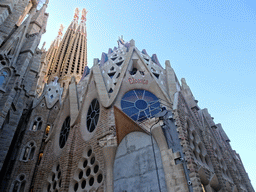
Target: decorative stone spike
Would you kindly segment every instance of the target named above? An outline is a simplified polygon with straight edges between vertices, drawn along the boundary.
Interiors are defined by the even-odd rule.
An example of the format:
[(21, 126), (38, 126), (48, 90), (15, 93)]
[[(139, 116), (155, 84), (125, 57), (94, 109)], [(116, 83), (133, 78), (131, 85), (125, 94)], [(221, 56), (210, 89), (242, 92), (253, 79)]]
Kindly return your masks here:
[(86, 21), (86, 15), (88, 12), (85, 8), (82, 10), (82, 14), (81, 19), (82, 21)]
[(90, 68), (87, 66), (85, 66), (82, 77), (80, 81), (82, 81), (90, 72)]
[(182, 87), (185, 88), (189, 88), (186, 82), (185, 78), (181, 78)]
[(114, 51), (110, 48), (109, 47), (108, 54), (110, 54)]
[(185, 78), (183, 78), (181, 79), (182, 85), (182, 91), (184, 95), (184, 97), (185, 97), (190, 108), (194, 108), (199, 109), (199, 106), (198, 108), (197, 103), (189, 87), (186, 82)]
[(144, 48), (142, 51), (143, 54), (148, 55), (146, 50)]
[(63, 33), (64, 26), (61, 24), (58, 32), (58, 37), (62, 37)]
[(46, 43), (47, 42), (44, 42), (41, 48), (41, 50), (43, 50)]
[(103, 52), (101, 58), (100, 62), (100, 66), (102, 66), (108, 59), (108, 58), (107, 54)]
[(170, 61), (168, 60), (166, 60), (165, 63), (166, 67), (171, 67)]
[(79, 18), (79, 9), (77, 7), (75, 10), (74, 16), (74, 20), (76, 20), (76, 22)]
[(126, 42), (124, 46), (127, 48), (127, 52), (128, 52), (130, 47), (130, 43), (128, 42)]
[(153, 62), (160, 66), (161, 67), (162, 67), (158, 60), (157, 55), (155, 54), (153, 54), (151, 58)]

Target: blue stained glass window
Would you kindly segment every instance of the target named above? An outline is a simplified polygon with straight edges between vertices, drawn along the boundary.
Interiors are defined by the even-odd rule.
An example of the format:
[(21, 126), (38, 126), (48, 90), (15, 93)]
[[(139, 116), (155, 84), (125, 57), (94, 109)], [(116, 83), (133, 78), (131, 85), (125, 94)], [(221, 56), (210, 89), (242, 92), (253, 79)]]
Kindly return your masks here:
[(148, 118), (152, 117), (161, 111), (159, 99), (153, 94), (151, 92), (144, 90), (137, 89), (129, 91), (125, 94), (121, 100), (121, 107), (124, 113), (125, 113), (131, 118), (135, 121), (142, 121)]

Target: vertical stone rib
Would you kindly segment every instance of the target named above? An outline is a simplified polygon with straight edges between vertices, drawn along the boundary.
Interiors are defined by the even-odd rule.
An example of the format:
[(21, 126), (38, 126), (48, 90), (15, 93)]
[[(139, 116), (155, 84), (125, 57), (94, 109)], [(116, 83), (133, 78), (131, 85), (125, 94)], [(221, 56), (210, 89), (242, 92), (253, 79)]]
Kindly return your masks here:
[[(86, 43), (85, 41), (85, 43), (82, 43), (81, 47), (81, 66), (79, 70), (79, 74), (83, 75), (81, 74), (83, 74), (84, 64), (85, 61), (84, 60), (85, 56), (84, 58), (85, 54), (84, 51), (84, 47)], [(83, 42), (84, 42), (85, 38), (84, 34), (82, 37), (82, 42)]]
[(75, 46), (77, 41), (77, 37), (76, 33), (75, 33), (72, 38), (68, 48), (67, 53), (64, 59), (62, 66), (60, 70), (60, 77), (71, 74), (70, 71), (71, 73), (70, 67), (71, 69), (72, 64), (74, 61), (74, 46)]
[(55, 67), (54, 63), (56, 56), (57, 58), (58, 49), (60, 46), (59, 47), (61, 40), (62, 36), (63, 32), (62, 34), (64, 28), (63, 25), (60, 25), (59, 32), (58, 30), (58, 35), (54, 41), (52, 43), (48, 51), (47, 52), (46, 59), (48, 66), (48, 76), (51, 75)]
[(58, 58), (55, 65), (55, 70), (54, 72), (58, 74), (59, 74), (60, 70), (62, 66), (62, 62), (67, 52), (68, 47), (70, 42), (70, 40), (73, 34), (74, 33), (72, 29), (68, 29), (68, 31), (66, 35), (66, 38), (65, 38), (61, 48), (61, 50), (59, 50)]
[(74, 69), (74, 73), (77, 74), (77, 70), (79, 70), (80, 60), (80, 55), (81, 55), (80, 51), (81, 41), (81, 36), (82, 36), (79, 32), (78, 37), (79, 35), (78, 42), (77, 51), (76, 56), (76, 60)]

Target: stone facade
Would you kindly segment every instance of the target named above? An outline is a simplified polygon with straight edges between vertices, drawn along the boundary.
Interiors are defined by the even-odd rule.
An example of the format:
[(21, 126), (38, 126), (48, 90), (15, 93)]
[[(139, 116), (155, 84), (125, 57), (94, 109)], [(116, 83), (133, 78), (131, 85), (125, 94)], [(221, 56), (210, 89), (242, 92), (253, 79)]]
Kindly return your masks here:
[[(0, 120), (0, 146), (1, 191), (99, 191), (125, 191), (216, 192), (254, 192), (253, 188), (239, 156), (230, 146), (230, 141), (220, 124), (215, 124), (207, 109), (201, 110), (184, 78), (179, 82), (169, 61), (165, 61), (165, 69), (159, 62), (156, 55), (149, 56), (146, 50), (139, 51), (136, 47), (134, 39), (126, 43), (121, 37), (118, 41), (118, 46), (101, 55), (101, 59), (95, 59), (90, 70), (87, 65), (86, 9), (82, 10), (81, 22), (78, 24), (79, 13), (77, 8), (73, 20), (62, 38), (63, 26), (61, 26), (57, 37), (47, 51), (37, 48), (41, 37), (45, 30), (48, 14), (45, 13), (47, 2), (37, 11), (35, 1), (7, 1), (0, 4), (0, 30), (0, 45), (0, 84), (1, 107)], [(23, 21), (28, 12), (29, 16)]]
[[(48, 15), (46, 12), (47, 2), (39, 9), (37, 10), (37, 1), (19, 0), (12, 0), (8, 1), (0, 1), (0, 16), (1, 20), (0, 29), (0, 63), (1, 82), (0, 95), (1, 99), (0, 106), (1, 110), (0, 115), (0, 144), (1, 148), (0, 153), (1, 187), (1, 191), (7, 190), (13, 181), (12, 177), (16, 177), (13, 174), (13, 170), (15, 170), (16, 164), (19, 160), (19, 155), (22, 146), (27, 144), (25, 136), (30, 117), (32, 110), (33, 101), (36, 96), (36, 84), (41, 66), (41, 58), (45, 51), (44, 49), (39, 49), (38, 46), (42, 35), (45, 31)], [(18, 176), (17, 176), (16, 187), (25, 189), (26, 185), (25, 184), (29, 179), (25, 172)]]

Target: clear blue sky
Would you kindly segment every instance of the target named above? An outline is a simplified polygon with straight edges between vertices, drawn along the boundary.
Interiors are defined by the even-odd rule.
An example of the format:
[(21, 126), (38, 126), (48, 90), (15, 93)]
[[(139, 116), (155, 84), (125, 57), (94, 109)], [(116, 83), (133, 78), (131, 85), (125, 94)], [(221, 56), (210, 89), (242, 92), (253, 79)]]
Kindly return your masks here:
[(44, 34), (42, 41), (46, 41), (47, 49), (56, 36), (60, 25), (63, 24), (67, 28), (73, 17), (73, 12), (76, 7), (87, 9), (88, 66), (92, 66), (93, 58), (100, 58), (102, 52), (107, 52), (109, 48), (117, 46), (116, 42), (119, 36), (123, 35), (126, 41), (134, 39), (138, 50), (146, 49), (149, 55), (156, 53), (163, 67), (165, 60), (169, 60), (179, 79), (185, 78), (201, 108), (208, 108), (209, 113), (214, 117), (215, 123), (221, 123), (231, 141), (232, 146), (240, 155), (254, 187), (256, 189), (256, 116), (256, 90), (255, 86), (256, 80), (256, 0), (156, 0), (99, 0), (93, 1), (71, 0), (50, 0), (48, 8), (49, 17), (46, 34)]

